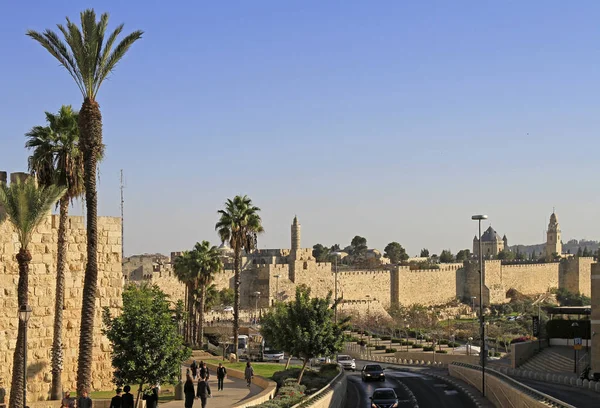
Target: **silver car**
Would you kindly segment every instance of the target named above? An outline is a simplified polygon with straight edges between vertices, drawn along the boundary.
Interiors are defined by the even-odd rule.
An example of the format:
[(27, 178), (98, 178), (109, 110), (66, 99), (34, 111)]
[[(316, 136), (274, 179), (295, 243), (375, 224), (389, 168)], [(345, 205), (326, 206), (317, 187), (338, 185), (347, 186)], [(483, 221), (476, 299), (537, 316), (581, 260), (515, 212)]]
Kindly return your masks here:
[(337, 357), (337, 361), (344, 369), (349, 370), (355, 371), (356, 369), (356, 365), (355, 361), (351, 356), (347, 355), (338, 355)]

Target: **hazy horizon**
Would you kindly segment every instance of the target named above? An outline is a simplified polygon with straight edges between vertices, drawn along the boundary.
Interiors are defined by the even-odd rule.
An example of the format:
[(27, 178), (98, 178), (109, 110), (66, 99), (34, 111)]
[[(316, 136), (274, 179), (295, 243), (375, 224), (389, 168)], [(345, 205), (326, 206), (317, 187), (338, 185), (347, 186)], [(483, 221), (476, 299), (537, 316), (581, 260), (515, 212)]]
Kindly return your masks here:
[(275, 2), (218, 4), (125, 2), (59, 1), (31, 6), (19, 3), (6, 4), (8, 18), (0, 28), (2, 54), (12, 58), (0, 67), (0, 138), (0, 170), (11, 172), (28, 170), (24, 135), (32, 126), (44, 124), (44, 111), (57, 112), (63, 103), (79, 108), (82, 101), (74, 81), (40, 45), (24, 35), (27, 29), (54, 29), (67, 16), (79, 23), (78, 12), (87, 7), (110, 13), (109, 30), (124, 21), (126, 34), (138, 28), (146, 31), (98, 92), (104, 125), (105, 160), (100, 164), (99, 215), (120, 216), (119, 171), (125, 170), (125, 255), (190, 249), (197, 240), (220, 244), (214, 226), (225, 199), (247, 193), (261, 209), (266, 233), (259, 239), (258, 248), (289, 248), (291, 219), (297, 214), (302, 227), (302, 246), (348, 244), (355, 235), (367, 237), (368, 245), (382, 250), (391, 240), (401, 243), (413, 257), (425, 246), (432, 253), (470, 248), (478, 225), (469, 217), (482, 212), (489, 216), (482, 229), (492, 225), (501, 236), (507, 234), (509, 245), (542, 243), (551, 212), (555, 206), (564, 243), (571, 239), (598, 239), (600, 194), (595, 193), (599, 114), (598, 50), (600, 3), (584, 0), (575, 6), (553, 1), (452, 4), (440, 0), (407, 4), (389, 1), (367, 3)]

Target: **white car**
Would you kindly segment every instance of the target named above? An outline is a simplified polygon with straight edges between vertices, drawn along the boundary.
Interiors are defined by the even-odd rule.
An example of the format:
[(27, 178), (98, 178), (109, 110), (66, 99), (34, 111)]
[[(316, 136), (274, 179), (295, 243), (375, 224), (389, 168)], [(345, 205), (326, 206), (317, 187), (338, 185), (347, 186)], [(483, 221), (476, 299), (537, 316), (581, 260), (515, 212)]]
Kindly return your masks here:
[(227, 306), (223, 308), (223, 312), (233, 312), (234, 310), (233, 306)]
[(274, 362), (278, 363), (283, 360), (285, 359), (284, 354), (284, 352), (273, 350), (268, 350), (263, 352), (263, 361), (270, 362)]
[(356, 365), (355, 361), (351, 356), (347, 355), (338, 355), (337, 357), (337, 361), (344, 369), (348, 369), (354, 371), (356, 370)]
[(311, 366), (318, 366), (331, 363), (331, 358), (327, 357), (316, 357), (312, 359), (311, 360)]

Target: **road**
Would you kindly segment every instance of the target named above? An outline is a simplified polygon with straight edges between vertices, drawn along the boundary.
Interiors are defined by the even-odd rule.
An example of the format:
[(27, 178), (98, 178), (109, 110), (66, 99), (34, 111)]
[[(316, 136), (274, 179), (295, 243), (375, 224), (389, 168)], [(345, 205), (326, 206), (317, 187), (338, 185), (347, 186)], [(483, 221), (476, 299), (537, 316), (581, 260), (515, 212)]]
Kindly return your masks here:
[(578, 408), (597, 408), (599, 405), (599, 394), (593, 391), (575, 387), (526, 379), (518, 377), (514, 379), (528, 386)]
[(400, 400), (399, 407), (413, 407), (414, 405), (411, 401), (411, 393), (416, 399), (419, 407), (444, 408), (462, 408), (475, 407), (472, 401), (464, 394), (445, 382), (416, 372), (398, 371), (391, 369), (386, 369), (386, 382), (373, 382), (363, 383), (360, 376), (360, 370), (363, 364), (357, 364), (357, 372), (348, 374), (348, 386), (346, 408), (367, 408), (371, 406), (369, 399), (375, 389), (385, 387), (394, 388)]

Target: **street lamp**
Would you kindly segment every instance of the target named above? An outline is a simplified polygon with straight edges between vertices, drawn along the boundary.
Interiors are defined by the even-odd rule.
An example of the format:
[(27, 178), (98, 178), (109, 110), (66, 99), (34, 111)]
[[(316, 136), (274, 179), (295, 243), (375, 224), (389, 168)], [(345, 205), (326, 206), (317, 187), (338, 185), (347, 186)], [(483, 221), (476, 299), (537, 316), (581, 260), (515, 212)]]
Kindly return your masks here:
[(342, 254), (339, 252), (333, 252), (331, 255), (335, 256), (335, 266), (334, 275), (335, 273), (334, 282), (334, 297), (335, 295), (334, 304), (334, 320), (337, 325), (337, 313), (338, 291), (338, 259)]
[(483, 305), (483, 283), (484, 281), (482, 245), (481, 238), (481, 221), (487, 219), (488, 215), (473, 215), (470, 219), (478, 221), (478, 244), (479, 250), (478, 250), (480, 282), (479, 289), (480, 334), (481, 340), (480, 361), (482, 372), (482, 394), (485, 398), (485, 363), (486, 359), (485, 352), (485, 339)]
[(273, 276), (276, 278), (276, 292), (275, 301), (278, 302), (279, 302), (279, 279), (281, 275), (278, 274)]
[(257, 307), (258, 305), (258, 301), (260, 297), (261, 292), (257, 291), (253, 293), (256, 299), (255, 302), (255, 324), (256, 324), (258, 316), (258, 311)]
[(27, 336), (28, 322), (30, 318), (32, 311), (31, 307), (28, 304), (19, 306), (18, 313), (19, 319), (23, 325), (24, 329), (23, 334), (23, 407), (27, 406), (26, 402), (27, 388)]
[(409, 331), (410, 325), (408, 324), (406, 324), (406, 339), (407, 353), (409, 350)]
[(371, 315), (370, 314), (370, 295), (368, 294), (365, 296), (367, 300), (368, 309), (367, 312), (367, 316)]

